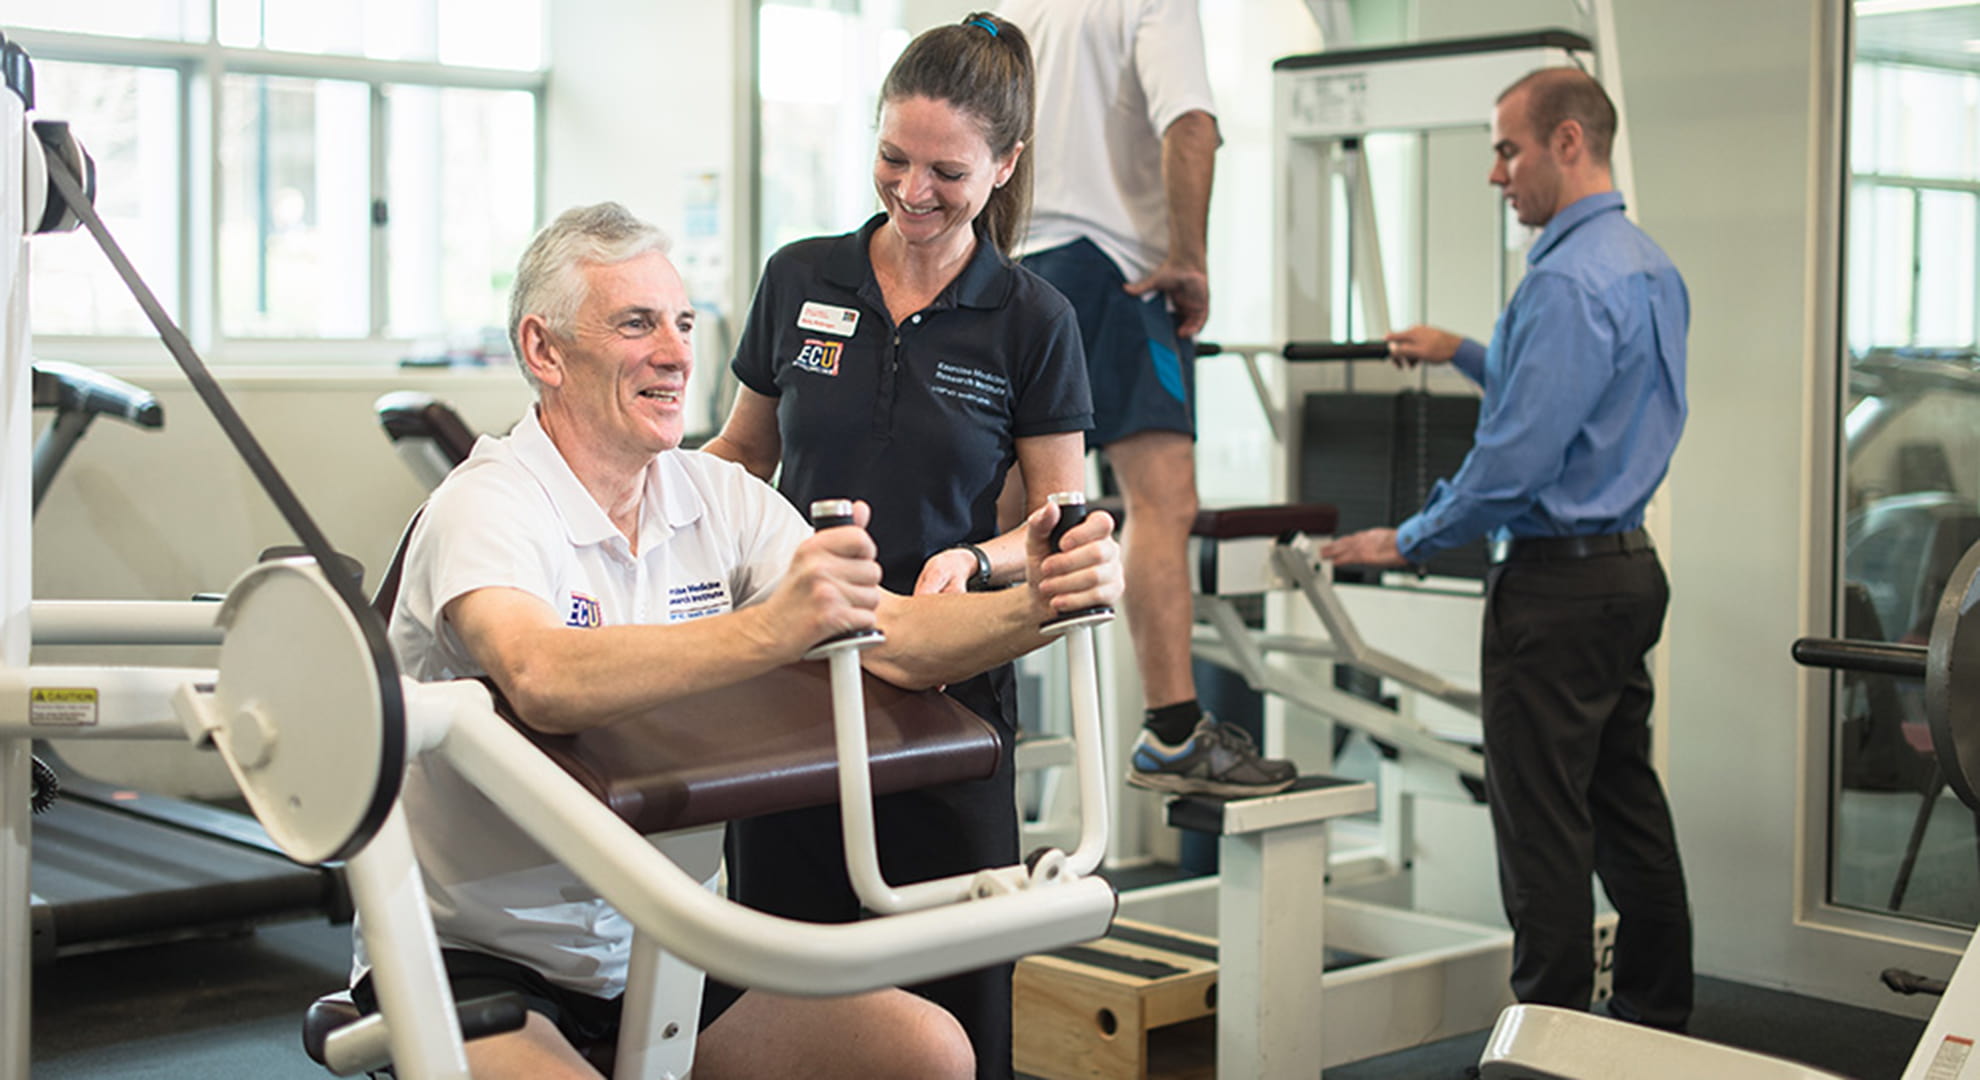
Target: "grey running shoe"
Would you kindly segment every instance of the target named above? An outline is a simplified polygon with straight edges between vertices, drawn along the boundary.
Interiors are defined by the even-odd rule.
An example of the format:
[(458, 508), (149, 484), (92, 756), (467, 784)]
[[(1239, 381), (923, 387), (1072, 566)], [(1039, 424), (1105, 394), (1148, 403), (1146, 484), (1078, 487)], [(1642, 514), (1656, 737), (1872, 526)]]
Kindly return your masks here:
[(1127, 783), (1141, 788), (1180, 794), (1203, 794), (1240, 797), (1274, 793), (1289, 787), (1297, 778), (1297, 767), (1288, 760), (1262, 758), (1249, 734), (1234, 725), (1221, 724), (1206, 713), (1187, 740), (1177, 747), (1165, 744), (1144, 728), (1133, 750)]

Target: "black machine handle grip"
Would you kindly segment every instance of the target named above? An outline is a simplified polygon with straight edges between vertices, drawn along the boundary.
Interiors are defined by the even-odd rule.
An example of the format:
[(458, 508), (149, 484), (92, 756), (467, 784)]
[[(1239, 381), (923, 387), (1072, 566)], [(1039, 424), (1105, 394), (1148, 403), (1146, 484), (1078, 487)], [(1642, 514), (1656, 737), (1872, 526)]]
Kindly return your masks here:
[(1290, 342), (1285, 347), (1282, 354), (1287, 361), (1324, 362), (1364, 360), (1387, 360), (1390, 356), (1389, 345), (1383, 341), (1367, 341), (1363, 342)]
[(814, 500), (810, 506), (810, 521), (816, 531), (855, 524), (852, 500), (840, 498)]
[(1920, 645), (1846, 639), (1802, 638), (1794, 642), (1791, 652), (1795, 661), (1804, 666), (1923, 679), (1926, 673), (1928, 648)]
[[(1294, 342), (1286, 344), (1280, 351), (1281, 356), (1288, 361), (1303, 362), (1330, 362), (1385, 359), (1390, 358), (1389, 345), (1383, 341), (1360, 342)], [(1216, 342), (1198, 341), (1194, 345), (1194, 354), (1198, 357), (1218, 356), (1224, 352), (1224, 346)]]
[(1050, 533), (1049, 545), (1052, 552), (1061, 551), (1065, 535), (1084, 521), (1091, 511), (1082, 492), (1059, 492), (1048, 494), (1047, 501), (1059, 507), (1059, 516)]
[[(1049, 544), (1051, 552), (1063, 551), (1062, 543), (1066, 534), (1085, 520), (1091, 511), (1081, 491), (1049, 493), (1046, 500), (1059, 508), (1059, 518), (1051, 530)], [(1062, 613), (1041, 625), (1041, 630), (1047, 631), (1080, 620), (1112, 618), (1114, 612), (1110, 606), (1102, 605)]]
[[(810, 520), (816, 531), (856, 524), (852, 500), (843, 498), (815, 499), (810, 506)], [(843, 648), (857, 648), (883, 641), (885, 636), (877, 629), (847, 631), (831, 636), (813, 646), (806, 654), (807, 658), (815, 658)]]

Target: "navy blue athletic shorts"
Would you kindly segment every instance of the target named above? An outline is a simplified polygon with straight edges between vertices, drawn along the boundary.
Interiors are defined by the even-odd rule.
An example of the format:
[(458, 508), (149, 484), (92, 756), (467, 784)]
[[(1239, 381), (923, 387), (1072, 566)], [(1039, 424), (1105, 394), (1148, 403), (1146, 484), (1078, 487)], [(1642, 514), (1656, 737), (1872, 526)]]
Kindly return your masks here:
[(1085, 351), (1094, 410), (1094, 428), (1086, 434), (1088, 447), (1105, 446), (1129, 435), (1152, 430), (1180, 432), (1194, 437), (1194, 343), (1179, 339), (1164, 296), (1158, 292), (1138, 298), (1123, 291), (1126, 280), (1110, 258), (1087, 239), (1025, 256), (1021, 265), (1046, 279), (1066, 297), (1076, 312)]

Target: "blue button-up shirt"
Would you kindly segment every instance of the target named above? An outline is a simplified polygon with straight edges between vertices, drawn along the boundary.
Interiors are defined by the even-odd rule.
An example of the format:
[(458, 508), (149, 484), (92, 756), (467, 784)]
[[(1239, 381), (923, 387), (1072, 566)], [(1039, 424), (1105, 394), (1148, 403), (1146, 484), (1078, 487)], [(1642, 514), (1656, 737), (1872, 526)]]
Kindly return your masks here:
[(1454, 478), (1438, 481), (1421, 511), (1398, 527), (1397, 546), (1412, 563), (1478, 538), (1571, 536), (1624, 532), (1641, 526), (1646, 505), (1665, 474), (1687, 413), (1684, 389), (1689, 302), (1683, 280), (1665, 253), (1624, 215), (1621, 194), (1611, 191), (1584, 197), (1555, 215), (1528, 252), (1528, 269), (1495, 328), (1489, 348), (1467, 338), (1452, 363), (1484, 388), (1474, 446)]

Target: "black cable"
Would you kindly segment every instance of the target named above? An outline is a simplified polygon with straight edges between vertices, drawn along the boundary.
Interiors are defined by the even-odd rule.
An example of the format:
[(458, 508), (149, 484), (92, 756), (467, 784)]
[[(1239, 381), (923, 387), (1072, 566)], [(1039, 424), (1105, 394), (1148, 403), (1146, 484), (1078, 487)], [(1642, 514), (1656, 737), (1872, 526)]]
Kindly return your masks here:
[[(342, 562), (177, 325), (172, 320), (111, 235), (65, 155), (69, 146), (42, 144), (49, 178), (70, 209), (90, 232), (157, 331), (160, 338), (252, 474), (320, 568), (327, 583), (354, 618), (376, 671), (383, 727), (380, 773), (364, 820), (332, 859), (344, 859), (368, 842), (397, 797), (406, 749), (403, 696), (398, 668), (387, 641), (383, 622), (360, 592), (360, 583), (345, 574), (332, 571)], [(61, 138), (68, 138), (67, 125), (49, 126)], [(40, 141), (43, 125), (35, 124), (35, 135)]]
[(338, 564), (333, 550), (190, 344), (134, 268), (98, 216), (63, 154), (51, 146), (45, 153), (49, 176), (70, 208), (92, 234), (158, 332), (162, 340), (253, 475), (313, 558), (326, 570), (326, 577), (353, 612), (368, 610), (368, 605), (356, 589), (340, 575), (329, 574), (326, 569)]

